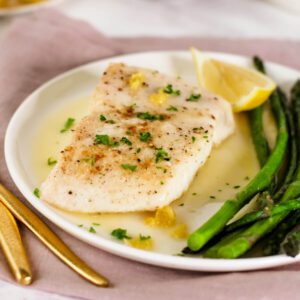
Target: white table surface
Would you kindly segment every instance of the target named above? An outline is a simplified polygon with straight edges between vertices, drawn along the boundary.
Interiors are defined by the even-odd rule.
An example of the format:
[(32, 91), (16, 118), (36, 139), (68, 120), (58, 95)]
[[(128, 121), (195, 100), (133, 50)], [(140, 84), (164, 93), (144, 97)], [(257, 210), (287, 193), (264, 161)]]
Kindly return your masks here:
[[(57, 8), (68, 15), (80, 19), (88, 21), (107, 35), (116, 36), (133, 36), (146, 35), (181, 36), (190, 35), (222, 37), (255, 37), (284, 38), (300, 40), (300, 8), (298, 13), (293, 9), (271, 4), (272, 1), (254, 0), (139, 0), (64, 0)], [(38, 300), (42, 299), (57, 300), (67, 300), (68, 298), (20, 287), (0, 281), (0, 300)], [(12, 19), (0, 19), (0, 37), (4, 34)]]

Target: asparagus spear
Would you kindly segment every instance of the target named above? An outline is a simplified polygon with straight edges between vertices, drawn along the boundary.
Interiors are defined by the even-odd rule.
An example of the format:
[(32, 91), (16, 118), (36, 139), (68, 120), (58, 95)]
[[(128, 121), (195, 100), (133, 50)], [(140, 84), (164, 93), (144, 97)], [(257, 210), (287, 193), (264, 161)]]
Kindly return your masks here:
[[(280, 244), (284, 239), (286, 235), (294, 226), (300, 222), (300, 212), (295, 212), (290, 215), (281, 223), (273, 234), (269, 238), (264, 248), (264, 255), (272, 255), (277, 254), (280, 250)], [(299, 144), (300, 138), (300, 96), (300, 81), (298, 80), (294, 86), (291, 92), (291, 96), (296, 118), (295, 122), (298, 130), (294, 131), (294, 137), (292, 151), (291, 156), (295, 156), (300, 158), (299, 153), (297, 156), (297, 150), (300, 150), (300, 146), (297, 147), (297, 140)], [(299, 180), (299, 172), (298, 170), (295, 180)], [(291, 158), (292, 163), (295, 159)], [(295, 169), (297, 164), (295, 163)], [(295, 123), (294, 126), (295, 128)]]
[[(266, 219), (279, 214), (279, 215), (285, 212), (289, 213), (295, 210), (297, 211), (294, 214), (293, 220), (282, 223), (280, 228), (278, 230), (278, 234), (274, 235), (264, 247), (264, 254), (267, 255), (275, 254), (279, 252), (281, 242), (282, 242), (288, 232), (297, 224), (300, 219), (300, 198), (293, 200), (289, 200), (284, 203), (280, 203), (274, 206), (271, 211), (267, 212), (261, 211), (255, 212), (252, 214), (259, 214), (259, 217), (255, 215), (254, 219), (256, 222), (258, 218), (262, 219)], [(206, 257), (219, 257), (221, 248), (232, 242), (236, 239), (245, 234), (245, 230), (243, 226), (251, 224), (250, 220), (249, 218), (249, 222), (242, 225), (241, 223), (239, 227), (233, 226), (231, 229), (230, 224), (220, 235), (226, 234), (224, 238), (219, 237), (213, 245), (204, 251), (203, 256)], [(230, 256), (225, 258), (231, 258)]]
[[(264, 191), (265, 195), (261, 194), (258, 199), (259, 202), (266, 198), (270, 198), (275, 201), (281, 198), (288, 185), (292, 181), (295, 171), (297, 163), (297, 148), (295, 134), (295, 128), (294, 119), (291, 111), (287, 104), (287, 100), (285, 95), (282, 91), (278, 89), (279, 94), (280, 93), (282, 100), (281, 102), (284, 108), (287, 120), (289, 131), (289, 147), (288, 153), (289, 161), (284, 180), (280, 188), (276, 191), (275, 195), (271, 197), (270, 193), (274, 192), (275, 181), (269, 189), (269, 192), (265, 192)], [(250, 117), (250, 127), (255, 125), (255, 123), (260, 123), (261, 127), (256, 131), (253, 132), (252, 137), (256, 150), (257, 155), (261, 165), (265, 164), (264, 163), (264, 158), (266, 154), (266, 150), (259, 146), (260, 144), (266, 144), (266, 139), (264, 135), (257, 131), (263, 132), (262, 120), (262, 116), (255, 113), (251, 119)], [(237, 228), (247, 225), (264, 218), (264, 213), (260, 211), (248, 213), (238, 220), (225, 227), (224, 232), (228, 232), (232, 231)], [(265, 73), (265, 68), (262, 60), (258, 57), (254, 55), (253, 62), (256, 69), (264, 73)], [(264, 141), (261, 143), (259, 139), (255, 139), (258, 135)]]
[(270, 210), (267, 206), (266, 209), (261, 210), (252, 212), (247, 214), (242, 218), (237, 221), (232, 223), (225, 227), (224, 233), (225, 232), (231, 232), (246, 225), (254, 223), (256, 221), (268, 218), (277, 214), (279, 214), (283, 212), (290, 212), (295, 210), (300, 209), (300, 198), (293, 200), (289, 200), (286, 202), (281, 203), (274, 205)]
[(295, 124), (294, 117), (287, 103), (288, 103), (285, 94), (280, 90), (278, 90), (281, 95), (282, 100), (283, 99), (282, 103), (285, 110), (288, 125), (289, 131), (288, 164), (288, 169), (283, 182), (280, 187), (277, 191), (273, 197), (275, 201), (278, 201), (283, 195), (288, 186), (293, 180), (293, 179), (297, 165), (297, 156), (298, 158), (297, 149), (297, 141), (295, 135), (296, 135), (295, 128)]
[[(295, 116), (296, 130), (296, 137), (297, 145), (298, 157), (300, 157), (300, 79), (298, 79), (296, 83), (294, 85), (291, 91), (291, 98), (294, 112)], [(294, 179), (299, 180), (300, 180), (300, 172), (297, 172), (296, 178)]]
[[(223, 258), (236, 258), (240, 256), (250, 249), (255, 243), (268, 233), (272, 231), (279, 224), (289, 215), (289, 212), (282, 212), (282, 213), (272, 216), (267, 219), (259, 221), (243, 231), (237, 236), (226, 244), (222, 244), (214, 246), (214, 257)], [(280, 202), (285, 202), (289, 200), (300, 196), (300, 163), (298, 159), (298, 166), (294, 177), (294, 181), (289, 185), (282, 198)], [(292, 90), (292, 102), (294, 109), (296, 113), (297, 131), (297, 136), (300, 137), (300, 80), (295, 85)], [(298, 143), (297, 147), (299, 153), (300, 149), (300, 143), (298, 138)]]
[(266, 162), (269, 156), (269, 152), (270, 152), (267, 140), (264, 133), (263, 128), (263, 106), (260, 106), (249, 112), (251, 134), (254, 146), (255, 146), (257, 157), (261, 166), (262, 167)]
[(259, 221), (255, 223), (250, 227), (241, 232), (241, 233), (224, 245), (224, 244), (219, 243), (213, 247), (215, 248), (214, 252), (214, 256), (210, 256), (210, 252), (209, 251), (207, 257), (224, 258), (236, 258), (242, 255), (246, 252), (262, 237), (273, 230), (278, 224), (286, 218), (289, 212), (283, 212), (283, 213), (272, 216), (264, 220)]
[[(289, 166), (282, 185), (273, 197), (274, 201), (280, 199), (292, 180), (294, 175), (297, 163), (297, 144), (295, 136), (295, 123), (293, 119), (293, 115), (287, 104), (288, 102), (284, 93), (280, 90), (277, 90), (280, 92), (283, 99), (282, 103), (284, 107), (289, 129), (289, 149), (288, 154)], [(280, 246), (286, 235), (300, 220), (300, 211), (290, 214), (278, 227), (268, 240), (264, 247), (263, 251), (265, 255), (272, 255), (277, 254), (280, 250)], [(264, 211), (248, 213), (238, 220), (226, 226), (224, 232), (230, 232), (255, 222), (267, 215)], [(261, 72), (266, 73), (263, 61), (258, 57), (256, 55), (253, 59), (253, 63), (256, 69)], [(262, 124), (262, 114), (256, 113), (254, 111), (252, 119), (250, 117), (250, 125), (254, 126), (257, 123)], [(259, 143), (265, 144), (265, 137), (254, 131), (252, 137), (255, 146)], [(256, 153), (261, 164), (263, 164), (264, 160), (259, 158), (266, 156), (267, 151), (261, 150), (261, 147), (256, 147)], [(299, 89), (294, 88), (293, 93), (296, 94)], [(263, 142), (255, 138), (259, 135)], [(263, 131), (262, 125), (259, 129)], [(261, 105), (259, 110), (262, 111)], [(300, 85), (295, 85), (296, 87)]]
[(257, 56), (254, 56), (253, 59), (253, 63), (255, 68), (262, 73), (266, 74), (264, 73), (266, 73), (264, 64), (262, 60)]
[[(263, 114), (264, 106), (262, 105), (254, 109), (249, 112), (251, 134), (254, 146), (255, 146), (257, 157), (261, 166), (262, 167), (266, 162), (269, 156), (270, 152), (269, 146), (264, 132), (263, 125)], [(253, 62), (255, 68), (259, 71), (263, 73), (265, 73), (265, 69), (264, 65), (262, 61), (259, 57), (255, 56), (254, 55)]]
[[(263, 104), (257, 108), (249, 112), (250, 116), (250, 126), (252, 134), (252, 138), (256, 150), (257, 156), (261, 166), (263, 166), (267, 159), (270, 151), (268, 147), (268, 143), (266, 137), (264, 133), (263, 124)], [(290, 139), (291, 143), (288, 149), (292, 149), (289, 156), (291, 161), (289, 170), (285, 177), (284, 183), (281, 188), (277, 192), (275, 197), (274, 195), (274, 200), (279, 199), (283, 194), (288, 183), (290, 183), (295, 170), (293, 167), (296, 163), (296, 153), (295, 149), (296, 147), (294, 139)], [(294, 124), (292, 115), (287, 105), (287, 100), (285, 94), (278, 88), (282, 101), (281, 102), (284, 108), (286, 115), (288, 123), (289, 131), (289, 135), (294, 136)], [(260, 72), (266, 74), (264, 63), (258, 56), (253, 56), (253, 64), (256, 69)], [(275, 177), (273, 182), (269, 188), (270, 194), (274, 194), (276, 187), (277, 181), (277, 177)]]
[(278, 92), (274, 92), (271, 97), (271, 102), (276, 118), (278, 126), (278, 132), (276, 145), (265, 165), (263, 167), (258, 173), (248, 184), (248, 185), (239, 192), (234, 199), (227, 200), (222, 206), (209, 220), (188, 237), (188, 246), (191, 250), (196, 251), (200, 250), (211, 238), (221, 231), (229, 220), (247, 203), (258, 193), (266, 189), (272, 181), (275, 174), (281, 165), (286, 152), (288, 138), (288, 134), (286, 121), (282, 106), (280, 102), (280, 96)]
[[(261, 194), (258, 200), (261, 200), (266, 197), (271, 197), (272, 200), (276, 201), (281, 198), (283, 194), (292, 180), (294, 175), (297, 164), (297, 150), (295, 134), (295, 128), (292, 115), (290, 110), (287, 106), (285, 109), (289, 127), (289, 134), (290, 138), (289, 145), (289, 166), (285, 175), (285, 178), (280, 188), (276, 192), (274, 196), (271, 196), (268, 192), (267, 196)], [(245, 215), (236, 221), (225, 227), (225, 232), (229, 232), (237, 228), (247, 225), (264, 218), (264, 213), (260, 210), (255, 212), (251, 212)]]
[(263, 254), (268, 256), (270, 255), (274, 255), (279, 253), (281, 246), (281, 244), (284, 240), (289, 231), (297, 225), (300, 221), (300, 211), (297, 211), (293, 213), (281, 223), (271, 235), (268, 239), (266, 243), (263, 248)]
[(300, 227), (299, 224), (295, 231), (290, 232), (287, 236), (282, 246), (284, 253), (285, 253), (290, 256), (294, 257), (297, 256), (300, 251)]

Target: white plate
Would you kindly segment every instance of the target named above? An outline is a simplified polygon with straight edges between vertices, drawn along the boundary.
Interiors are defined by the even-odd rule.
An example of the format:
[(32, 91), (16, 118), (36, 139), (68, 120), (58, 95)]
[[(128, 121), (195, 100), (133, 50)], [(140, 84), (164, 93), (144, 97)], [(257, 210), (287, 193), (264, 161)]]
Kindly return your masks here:
[(48, 1), (37, 3), (25, 5), (15, 6), (17, 7), (5, 8), (0, 8), (0, 17), (3, 16), (3, 17), (8, 16), (12, 16), (27, 13), (36, 11), (38, 9), (45, 7), (51, 6), (61, 1), (62, 0), (48, 0)]
[[(113, 241), (108, 233), (99, 228), (99, 234), (93, 234), (76, 226), (82, 221), (82, 217), (68, 215), (51, 207), (35, 197), (32, 192), (39, 183), (32, 160), (32, 146), (36, 141), (37, 128), (42, 127), (48, 115), (59, 113), (61, 106), (72, 103), (76, 99), (89, 95), (93, 90), (100, 75), (110, 62), (118, 61), (138, 66), (151, 68), (170, 74), (180, 75), (187, 80), (195, 82), (194, 72), (189, 52), (155, 52), (127, 55), (99, 61), (72, 70), (53, 79), (39, 88), (25, 100), (15, 113), (8, 127), (5, 140), (5, 156), (9, 171), (15, 183), (28, 201), (42, 214), (65, 231), (82, 240), (99, 248), (123, 257), (142, 262), (165, 267), (201, 271), (236, 271), (260, 269), (293, 263), (300, 260), (300, 256), (294, 259), (283, 255), (269, 257), (247, 258), (235, 260), (213, 259), (207, 259), (191, 257), (182, 257), (173, 255), (162, 248), (156, 252), (149, 252), (129, 247), (118, 242)], [(283, 88), (288, 89), (296, 79), (300, 77), (300, 73), (296, 71), (279, 65), (268, 63), (267, 68), (268, 72)], [(189, 224), (192, 230), (200, 223), (206, 220), (219, 206), (209, 203), (195, 215), (193, 223)], [(251, 60), (240, 56), (217, 53), (209, 53), (211, 56), (243, 66), (251, 66)], [(255, 168), (250, 166), (249, 170), (254, 173)], [(185, 243), (184, 241), (176, 245), (182, 247)], [(159, 240), (160, 244), (166, 244), (163, 240)], [(225, 161), (231, 161), (228, 156)], [(204, 182), (202, 188), (206, 188)], [(210, 184), (212, 180), (205, 183)]]

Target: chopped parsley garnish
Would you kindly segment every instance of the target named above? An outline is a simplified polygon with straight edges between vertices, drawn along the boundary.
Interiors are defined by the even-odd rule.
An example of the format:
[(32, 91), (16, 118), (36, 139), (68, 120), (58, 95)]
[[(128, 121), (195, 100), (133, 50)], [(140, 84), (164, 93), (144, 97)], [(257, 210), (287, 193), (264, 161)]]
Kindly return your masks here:
[(137, 167), (136, 165), (126, 164), (122, 164), (121, 167), (126, 170), (131, 170), (132, 172), (136, 171)]
[(100, 224), (98, 223), (94, 223), (93, 221), (92, 225), (96, 226), (100, 226)]
[(89, 229), (89, 232), (92, 233), (96, 233), (96, 229), (95, 231), (94, 227), (91, 226)]
[(179, 96), (181, 94), (180, 90), (174, 90), (172, 85), (170, 84), (168, 84), (163, 90), (164, 93), (172, 95)]
[(127, 230), (120, 228), (116, 228), (118, 229), (114, 229), (111, 233), (112, 236), (119, 240), (130, 239), (131, 239), (131, 237), (127, 235)]
[(100, 119), (101, 122), (103, 122), (107, 120), (105, 116), (104, 115), (100, 115), (99, 119)]
[(204, 135), (203, 138), (206, 139), (209, 137), (206, 135)]
[(198, 133), (200, 133), (203, 129), (203, 127), (199, 127), (197, 128), (196, 126), (194, 129), (193, 127), (193, 132)]
[(241, 186), (237, 185), (232, 188), (236, 189), (241, 188), (239, 187)]
[(120, 141), (123, 143), (124, 143), (130, 146), (132, 145), (132, 142), (128, 139), (126, 137), (122, 137)]
[(111, 143), (110, 146), (113, 147), (117, 147), (121, 144), (119, 143), (121, 142), (115, 141)]
[(137, 148), (136, 153), (140, 153), (141, 152), (141, 148)]
[(141, 241), (143, 241), (151, 239), (151, 236), (145, 236), (141, 234), (140, 233), (139, 237)]
[(186, 101), (192, 102), (196, 102), (201, 98), (201, 94), (191, 94), (189, 98), (186, 99)]
[(116, 147), (120, 146), (120, 142), (121, 142), (130, 146), (132, 145), (132, 142), (128, 139), (126, 137), (122, 137), (119, 142), (115, 140), (116, 141), (111, 140), (109, 136), (107, 135), (96, 135), (95, 140), (94, 138), (94, 142), (97, 146), (97, 144), (107, 145), (106, 146)]
[(116, 122), (112, 120), (107, 120), (107, 119), (104, 115), (100, 115), (99, 118), (99, 119), (101, 122), (105, 122), (110, 124), (114, 124)]
[(75, 123), (75, 119), (73, 118), (68, 118), (64, 125), (63, 129), (60, 130), (60, 133), (63, 133), (69, 130), (73, 127)]
[(212, 199), (216, 199), (216, 197), (211, 195), (210, 198)]
[(162, 170), (164, 174), (165, 173), (167, 172), (167, 169), (161, 166), (157, 166), (156, 168)]
[(131, 109), (134, 109), (138, 106), (136, 105), (138, 104), (134, 103), (128, 107)]
[(83, 227), (83, 224), (79, 224), (78, 227), (81, 228)]
[(53, 159), (55, 158), (49, 157), (47, 161), (48, 166), (52, 166), (56, 164), (57, 162), (57, 160)]
[(127, 130), (126, 133), (126, 134), (130, 136), (134, 134), (133, 133), (131, 130)]
[(155, 162), (157, 163), (163, 160), (169, 161), (170, 159), (170, 158), (167, 152), (162, 148), (157, 148), (156, 151), (155, 158)]
[(171, 111), (176, 112), (179, 110), (174, 106), (170, 105), (167, 109), (167, 111)]
[(144, 120), (148, 120), (152, 121), (157, 120), (157, 116), (149, 113), (150, 112), (139, 112), (138, 114), (137, 112), (137, 117)]
[(140, 132), (140, 136), (139, 134), (140, 141), (145, 142), (149, 141), (151, 139), (151, 135), (150, 132)]
[(196, 137), (192, 136), (192, 142), (194, 143), (196, 141)]
[(164, 120), (164, 116), (162, 115), (155, 115), (151, 114), (148, 112), (139, 112), (138, 114), (137, 112), (137, 117), (143, 120), (155, 121), (156, 120)]
[(96, 135), (95, 140), (94, 139), (95, 144), (101, 144), (109, 146), (110, 144), (110, 140), (108, 135)]
[(87, 163), (91, 163), (91, 166), (94, 166), (95, 164), (95, 157), (91, 157), (93, 158), (83, 158), (82, 160)]
[(33, 194), (38, 198), (40, 198), (40, 192), (39, 188), (35, 188), (33, 191)]

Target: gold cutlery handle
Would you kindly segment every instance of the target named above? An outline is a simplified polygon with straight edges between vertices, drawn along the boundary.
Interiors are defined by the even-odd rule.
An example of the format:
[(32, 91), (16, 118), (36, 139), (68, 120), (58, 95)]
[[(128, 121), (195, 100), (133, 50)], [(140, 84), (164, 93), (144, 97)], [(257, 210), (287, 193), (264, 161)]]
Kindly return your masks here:
[(9, 191), (2, 185), (0, 183), (0, 201), (11, 211), (13, 215), (33, 232), (46, 246), (66, 264), (76, 272), (87, 280), (98, 286), (106, 287), (110, 284), (107, 279), (92, 269), (75, 254), (69, 248), (43, 221), (26, 206)]
[(29, 285), (32, 280), (32, 275), (30, 267), (25, 250), (18, 227), (14, 218), (5, 206), (0, 202), (0, 244), (11, 270), (15, 277), (18, 283), (25, 285)]

